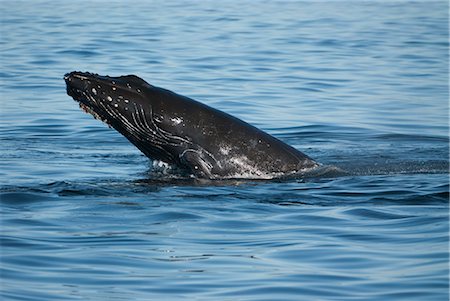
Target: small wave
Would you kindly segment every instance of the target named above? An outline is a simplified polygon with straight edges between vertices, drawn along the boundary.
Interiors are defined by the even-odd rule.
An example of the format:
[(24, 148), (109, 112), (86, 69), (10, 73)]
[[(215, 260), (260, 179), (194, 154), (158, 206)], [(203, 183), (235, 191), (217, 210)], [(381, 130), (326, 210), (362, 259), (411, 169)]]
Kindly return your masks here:
[(15, 204), (39, 202), (39, 201), (54, 200), (66, 196), (73, 197), (94, 196), (98, 197), (113, 196), (119, 196), (130, 195), (133, 191), (133, 185), (126, 181), (112, 180), (93, 180), (91, 181), (87, 181), (71, 182), (61, 181), (39, 184), (34, 184), (22, 186), (13, 186), (13, 185), (0, 188), (0, 198), (3, 203)]
[(24, 191), (14, 191), (16, 189), (11, 189), (12, 191), (8, 191), (2, 192), (0, 189), (0, 200), (2, 204), (16, 204), (14, 205), (26, 204), (45, 201), (50, 201), (54, 199), (54, 197), (44, 192), (34, 192), (26, 191), (30, 189), (24, 189)]
[(424, 135), (425, 134), (419, 135), (410, 134), (392, 133), (388, 133), (384, 134), (380, 134), (376, 136), (377, 138), (381, 140), (394, 141), (410, 141), (416, 143), (421, 141), (436, 142), (441, 142), (448, 143), (449, 141), (449, 137), (442, 136)]
[(341, 168), (350, 175), (362, 176), (379, 175), (411, 174), (449, 174), (449, 162), (441, 160), (413, 161), (402, 161), (389, 159), (375, 158), (367, 159), (369, 158), (364, 158), (364, 160), (346, 161), (337, 162), (336, 164), (337, 168)]
[(268, 128), (267, 131), (282, 139), (290, 140), (293, 139), (324, 139), (325, 141), (346, 140), (350, 142), (355, 142), (362, 138), (365, 143), (372, 143), (377, 141), (406, 142), (412, 142), (416, 143), (421, 142), (426, 142), (449, 143), (450, 139), (447, 136), (431, 135), (423, 133), (409, 133), (389, 132), (363, 127), (357, 127), (343, 126), (335, 124), (315, 124), (310, 125), (286, 127)]

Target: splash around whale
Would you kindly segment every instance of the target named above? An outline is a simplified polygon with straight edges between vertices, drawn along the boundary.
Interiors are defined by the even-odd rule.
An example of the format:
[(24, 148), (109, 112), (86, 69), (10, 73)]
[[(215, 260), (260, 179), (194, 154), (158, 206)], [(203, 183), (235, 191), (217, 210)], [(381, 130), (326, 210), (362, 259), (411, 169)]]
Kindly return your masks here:
[(134, 75), (121, 76), (117, 77), (103, 76), (86, 72), (71, 72), (64, 76), (68, 95), (78, 102), (81, 108), (118, 131), (148, 157), (153, 160), (158, 160), (182, 168), (197, 178), (220, 179), (242, 178), (253, 179), (268, 179), (304, 173), (320, 166), (315, 161), (298, 150), (257, 128), (235, 117), (194, 100), (162, 88), (156, 87)]

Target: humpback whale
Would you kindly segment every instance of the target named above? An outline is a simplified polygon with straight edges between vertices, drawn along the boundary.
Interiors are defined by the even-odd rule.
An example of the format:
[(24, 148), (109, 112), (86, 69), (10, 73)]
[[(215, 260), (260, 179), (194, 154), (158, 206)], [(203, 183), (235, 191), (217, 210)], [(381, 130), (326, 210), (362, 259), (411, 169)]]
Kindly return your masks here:
[(296, 174), (300, 174), (319, 166), (318, 163), (303, 153), (261, 130), (233, 116), (192, 99), (152, 85), (134, 75), (129, 75), (116, 77), (104, 76), (87, 72), (74, 71), (64, 76), (67, 88), (67, 94), (77, 101), (82, 109), (121, 133), (144, 154), (152, 160), (159, 160), (183, 168), (195, 177), (213, 179), (240, 178), (267, 179)]

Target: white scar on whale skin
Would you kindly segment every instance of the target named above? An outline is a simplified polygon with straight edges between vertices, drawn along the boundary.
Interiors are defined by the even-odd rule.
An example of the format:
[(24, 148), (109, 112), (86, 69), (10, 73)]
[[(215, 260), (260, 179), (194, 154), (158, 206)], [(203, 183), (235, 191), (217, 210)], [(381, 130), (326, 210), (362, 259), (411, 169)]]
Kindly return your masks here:
[(183, 119), (182, 119), (179, 117), (174, 117), (170, 119), (173, 123), (175, 125), (177, 125), (181, 123), (182, 121), (183, 123)]
[(230, 146), (226, 145), (221, 145), (219, 149), (219, 152), (223, 155), (229, 155), (229, 154), (232, 149)]
[(231, 177), (253, 178), (256, 176), (257, 178), (266, 179), (270, 179), (274, 177), (274, 175), (266, 172), (262, 171), (252, 164), (252, 162), (244, 155), (240, 155), (242, 156), (237, 156), (230, 158), (229, 162), (238, 167), (239, 172)]

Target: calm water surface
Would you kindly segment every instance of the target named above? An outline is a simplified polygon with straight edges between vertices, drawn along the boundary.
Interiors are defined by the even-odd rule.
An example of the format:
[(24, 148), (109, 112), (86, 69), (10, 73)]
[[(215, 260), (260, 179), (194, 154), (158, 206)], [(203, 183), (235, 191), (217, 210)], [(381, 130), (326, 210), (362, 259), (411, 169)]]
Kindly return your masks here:
[[(1, 113), (0, 185), (1, 207), (1, 300), (449, 300), (449, 265), (448, 1), (352, 1), (274, 1), (256, 2), (226, 1), (152, 1), (132, 2), (104, 1), (0, 1), (1, 59), (0, 79)], [(212, 182), (180, 178), (154, 165), (122, 136), (81, 111), (66, 93), (63, 75), (75, 69), (113, 75), (136, 74), (155, 85), (174, 90), (239, 117), (285, 141), (331, 168), (305, 178), (292, 180)]]

